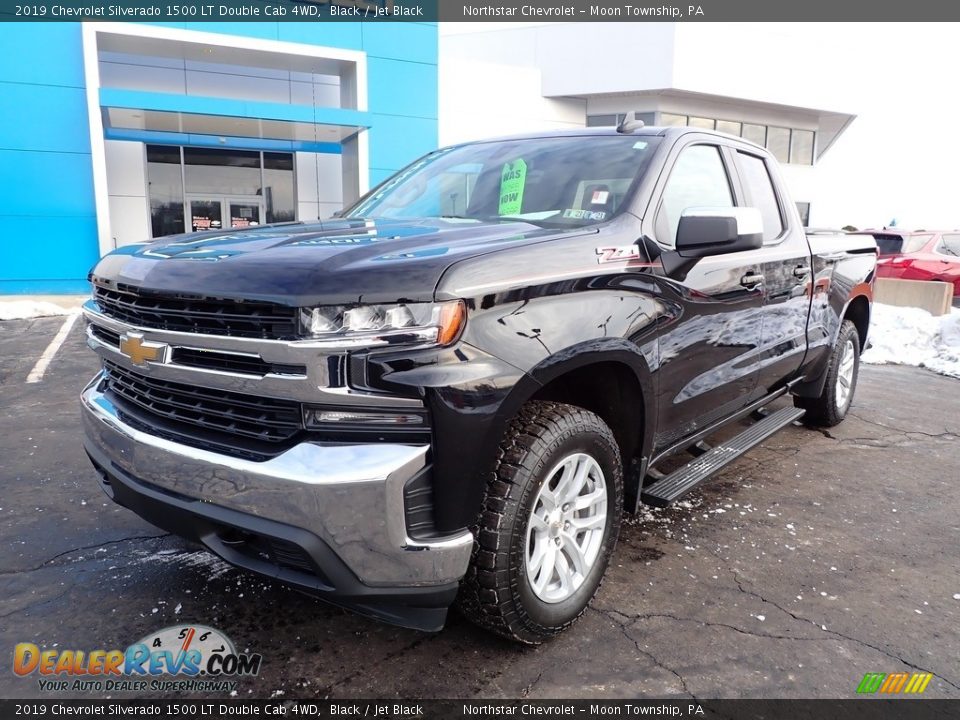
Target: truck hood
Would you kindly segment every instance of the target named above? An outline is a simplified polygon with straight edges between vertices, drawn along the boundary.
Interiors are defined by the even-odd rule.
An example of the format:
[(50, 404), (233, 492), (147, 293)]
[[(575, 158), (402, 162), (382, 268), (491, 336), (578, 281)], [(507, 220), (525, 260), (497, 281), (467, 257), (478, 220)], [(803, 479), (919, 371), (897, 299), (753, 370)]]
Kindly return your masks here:
[(303, 224), (287, 224), (232, 231), (195, 233), (165, 237), (150, 243), (123, 247), (101, 259), (91, 274), (97, 279), (167, 292), (266, 301), (298, 306), (431, 300), (443, 272), (455, 262), (501, 249), (592, 231), (581, 228), (570, 230), (545, 229), (523, 222), (481, 222), (432, 218), (408, 221), (345, 219)]

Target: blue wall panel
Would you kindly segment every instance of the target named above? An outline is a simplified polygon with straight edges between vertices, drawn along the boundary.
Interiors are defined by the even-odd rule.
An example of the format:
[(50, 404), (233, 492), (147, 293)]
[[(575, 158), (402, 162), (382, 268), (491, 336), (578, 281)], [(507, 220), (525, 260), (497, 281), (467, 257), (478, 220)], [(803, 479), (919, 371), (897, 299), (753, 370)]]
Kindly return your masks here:
[(90, 153), (90, 148), (85, 91), (80, 88), (0, 82), (0, 148), (5, 149), (74, 152)]
[(187, 29), (245, 37), (254, 37), (274, 40), (278, 39), (278, 23), (274, 22), (204, 22), (200, 23), (185, 23)]
[(363, 48), (363, 40), (359, 23), (338, 22), (334, 23), (306, 22), (284, 22), (278, 24), (278, 39), (284, 41), (354, 50), (359, 50)]
[[(0, 46), (3, 50), (3, 57), (0, 61), (0, 81), (81, 87), (85, 86), (82, 56), (82, 45), (80, 25), (76, 23), (18, 23), (0, 23)], [(72, 57), (75, 61), (65, 62), (64, 57)]]
[[(98, 253), (80, 23), (8, 23), (0, 27), (0, 175), (0, 293), (87, 292), (86, 276)], [(335, 112), (318, 114), (319, 121), (344, 121), (349, 114), (352, 124), (370, 125), (370, 178), (375, 184), (437, 145), (437, 27), (430, 23), (262, 23), (150, 23), (216, 33), (263, 38), (365, 51), (368, 59), (368, 113)], [(295, 109), (271, 107), (265, 116), (296, 114)], [(257, 103), (244, 103), (244, 115), (266, 109)], [(228, 102), (217, 102), (218, 110), (226, 109)]]
[(0, 188), (4, 189), (0, 196), (0, 216), (48, 216), (52, 217), (86, 215), (93, 216), (94, 200), (90, 154), (0, 150)]
[[(3, 241), (3, 263), (0, 267), (0, 292), (32, 292), (37, 293), (83, 291), (86, 274), (98, 258), (96, 239), (96, 218), (91, 215), (83, 217), (6, 216), (1, 219), (5, 237)], [(15, 243), (6, 238), (17, 238)]]
[(372, 57), (390, 58), (436, 65), (438, 61), (438, 36), (436, 26), (416, 23), (399, 22), (381, 23), (361, 24), (364, 50)]
[(376, 168), (372, 167), (370, 170), (370, 186), (372, 189), (396, 173), (399, 168), (393, 169)]
[(380, 113), (437, 119), (438, 94), (436, 66), (395, 60), (371, 57), (368, 61), (368, 97), (371, 110)]
[(370, 135), (370, 166), (376, 168), (398, 170), (425, 153), (437, 148), (437, 122), (430, 118), (422, 118), (398, 116), (387, 116), (374, 114)]

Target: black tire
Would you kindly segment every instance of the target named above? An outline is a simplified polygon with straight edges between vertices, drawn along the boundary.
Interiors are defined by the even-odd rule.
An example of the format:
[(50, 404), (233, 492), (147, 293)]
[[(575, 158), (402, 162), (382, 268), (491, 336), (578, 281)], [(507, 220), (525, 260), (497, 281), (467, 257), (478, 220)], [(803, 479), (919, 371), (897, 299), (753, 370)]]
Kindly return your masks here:
[[(856, 389), (860, 360), (860, 339), (856, 327), (852, 321), (844, 320), (841, 326), (837, 341), (830, 355), (824, 389), (819, 397), (794, 397), (795, 406), (807, 410), (802, 422), (809, 425), (821, 427), (832, 427), (843, 421), (851, 405)], [(837, 381), (844, 350), (849, 342), (853, 347), (853, 372), (849, 392), (844, 402), (838, 402)]]
[[(622, 512), (623, 476), (619, 447), (609, 427), (595, 414), (580, 408), (559, 403), (535, 401), (525, 405), (508, 427), (501, 443), (496, 466), (486, 488), (482, 509), (473, 530), (475, 539), (470, 566), (461, 586), (457, 602), (462, 613), (477, 625), (510, 639), (528, 644), (538, 644), (560, 633), (581, 615), (598, 589), (617, 540)], [(598, 555), (577, 590), (560, 602), (544, 602), (534, 593), (526, 574), (527, 526), (541, 488), (550, 478), (546, 476), (563, 459), (574, 453), (584, 453), (593, 458), (602, 470), (607, 491), (606, 522)]]

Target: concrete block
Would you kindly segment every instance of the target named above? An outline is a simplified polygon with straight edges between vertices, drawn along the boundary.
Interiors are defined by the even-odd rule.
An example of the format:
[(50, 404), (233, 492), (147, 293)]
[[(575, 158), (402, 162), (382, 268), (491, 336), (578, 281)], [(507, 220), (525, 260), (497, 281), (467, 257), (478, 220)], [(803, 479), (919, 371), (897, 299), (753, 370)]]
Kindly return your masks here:
[(950, 312), (953, 290), (953, 285), (944, 282), (907, 280), (888, 278), (877, 278), (874, 290), (874, 301), (879, 303), (896, 306), (921, 308), (936, 316), (946, 315)]

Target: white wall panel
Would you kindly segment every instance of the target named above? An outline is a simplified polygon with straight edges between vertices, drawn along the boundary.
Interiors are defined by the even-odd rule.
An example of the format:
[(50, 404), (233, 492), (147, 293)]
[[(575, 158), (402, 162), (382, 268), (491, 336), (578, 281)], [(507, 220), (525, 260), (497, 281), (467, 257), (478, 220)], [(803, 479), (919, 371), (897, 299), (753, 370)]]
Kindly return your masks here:
[(109, 207), (112, 235), (117, 247), (134, 243), (141, 243), (150, 240), (149, 216), (145, 197), (119, 196), (109, 196)]

